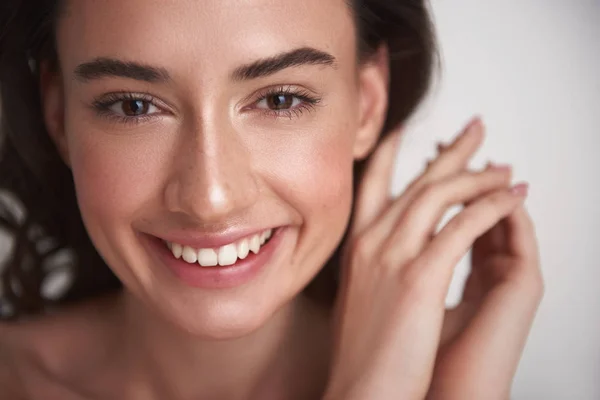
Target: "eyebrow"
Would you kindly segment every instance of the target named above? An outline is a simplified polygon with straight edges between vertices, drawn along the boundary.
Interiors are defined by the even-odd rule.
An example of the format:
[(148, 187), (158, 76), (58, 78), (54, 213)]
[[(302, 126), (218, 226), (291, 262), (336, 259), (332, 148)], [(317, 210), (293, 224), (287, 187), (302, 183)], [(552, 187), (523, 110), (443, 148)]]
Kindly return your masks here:
[(152, 83), (162, 83), (170, 81), (171, 77), (166, 69), (160, 67), (156, 67), (131, 61), (124, 61), (112, 58), (100, 57), (88, 62), (83, 63), (77, 66), (74, 72), (77, 79), (83, 82), (87, 82), (93, 80), (108, 77), (122, 77)]
[[(100, 57), (81, 64), (74, 69), (75, 77), (83, 83), (107, 77), (122, 77), (150, 83), (166, 83), (171, 81), (171, 76), (165, 68), (153, 66), (133, 61), (126, 61), (105, 57)], [(234, 81), (249, 80), (269, 76), (287, 68), (308, 65), (321, 65), (335, 67), (337, 66), (335, 57), (323, 51), (308, 47), (303, 47), (244, 65), (237, 68), (232, 72), (230, 78)]]
[(231, 75), (231, 79), (235, 81), (254, 79), (269, 76), (287, 68), (308, 65), (320, 65), (329, 66), (336, 68), (336, 60), (334, 56), (323, 51), (308, 47), (305, 47), (278, 54), (272, 57), (262, 59), (240, 67), (236, 68)]

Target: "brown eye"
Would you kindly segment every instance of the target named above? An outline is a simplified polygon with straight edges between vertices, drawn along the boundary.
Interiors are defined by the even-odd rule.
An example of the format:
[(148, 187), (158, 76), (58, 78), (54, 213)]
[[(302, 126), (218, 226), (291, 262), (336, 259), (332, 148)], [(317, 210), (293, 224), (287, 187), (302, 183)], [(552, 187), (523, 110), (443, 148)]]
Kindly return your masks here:
[(266, 98), (267, 105), (269, 109), (274, 110), (283, 110), (291, 108), (294, 104), (295, 96), (290, 94), (276, 94), (270, 96)]
[(121, 111), (127, 116), (136, 116), (143, 115), (147, 113), (150, 106), (148, 102), (141, 100), (127, 100), (122, 102)]

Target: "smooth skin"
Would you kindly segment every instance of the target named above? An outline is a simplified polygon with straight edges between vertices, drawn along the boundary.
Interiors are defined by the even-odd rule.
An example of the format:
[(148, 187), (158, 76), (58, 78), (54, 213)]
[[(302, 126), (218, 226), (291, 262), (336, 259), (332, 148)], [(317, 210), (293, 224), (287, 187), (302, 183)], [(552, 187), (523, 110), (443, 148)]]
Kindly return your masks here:
[[(473, 123), (398, 199), (389, 199), (388, 188), (397, 138), (389, 137), (376, 151), (358, 199), (352, 238), (347, 244), (341, 294), (333, 315), (300, 294), (341, 240), (352, 210), (352, 164), (373, 151), (383, 124), (387, 102), (387, 54), (384, 47), (371, 62), (357, 68), (353, 20), (344, 1), (204, 0), (201, 13), (196, 1), (132, 0), (97, 1), (72, 1), (59, 25), (58, 43), (62, 70), (57, 77), (42, 67), (42, 92), (46, 125), (66, 164), (72, 169), (82, 215), (95, 246), (127, 288), (123, 293), (63, 309), (60, 313), (0, 326), (0, 384), (7, 399), (192, 399), (317, 399), (325, 393), (328, 399), (421, 399), (428, 393), (433, 399), (506, 398), (542, 289), (534, 231), (523, 208), (523, 194), (510, 192), (510, 172), (502, 169), (468, 173), (467, 164), (483, 140), (482, 125)], [(135, 232), (159, 235), (163, 229), (195, 228), (217, 233), (238, 225), (261, 226), (265, 224), (289, 226), (279, 256), (259, 277), (241, 288), (208, 292), (185, 286), (156, 265), (140, 245)], [(167, 69), (171, 82), (150, 83), (121, 78), (81, 81), (72, 74), (77, 65), (100, 56), (139, 61)], [(304, 46), (314, 47), (335, 56), (335, 66), (312, 65), (290, 68), (257, 80), (232, 81), (229, 73), (244, 64)], [(157, 100), (152, 119), (128, 125), (99, 115), (92, 107), (94, 99), (120, 91), (150, 94)], [(259, 95), (266, 89), (281, 86), (319, 96), (319, 105), (302, 113), (275, 118)], [(454, 264), (474, 244), (474, 270), (463, 306), (445, 313), (443, 301)], [(436, 236), (432, 230), (449, 206), (463, 203), (469, 206)]]
[[(392, 200), (388, 197), (389, 180), (393, 164), (395, 138), (390, 138), (375, 154), (360, 192), (353, 238), (347, 248), (347, 263), (343, 276), (343, 290), (337, 305), (336, 348), (332, 378), (327, 399), (467, 399), (509, 399), (511, 384), (536, 311), (542, 298), (543, 287), (534, 228), (523, 205), (528, 185), (510, 186), (510, 167), (490, 165), (482, 172), (466, 171), (467, 163), (481, 143), (483, 132), (481, 121), (475, 119), (449, 148), (442, 147), (441, 153), (398, 199)], [(465, 296), (458, 307), (445, 312), (444, 302), (454, 267), (472, 246), (472, 271), (465, 289)], [(447, 208), (459, 204), (467, 204), (437, 235), (435, 230)]]
[[(526, 187), (510, 188), (510, 168), (489, 166), (482, 172), (466, 171), (469, 160), (482, 142), (483, 126), (477, 121), (469, 126), (397, 199), (389, 199), (388, 189), (398, 137), (392, 136), (381, 145), (371, 163), (360, 192), (356, 221), (353, 227), (354, 239), (347, 244), (347, 260), (335, 316), (336, 349), (325, 400), (398, 399), (506, 399), (534, 316), (543, 294), (543, 286), (533, 225), (523, 206)], [(444, 300), (453, 267), (472, 244), (473, 266), (462, 301), (456, 309), (444, 311)], [(436, 235), (431, 234), (448, 206), (467, 202), (467, 207)], [(0, 369), (0, 378), (14, 387), (16, 375), (30, 383), (13, 369)], [(29, 376), (36, 372), (22, 359), (13, 358), (11, 366)], [(415, 224), (405, 242), (392, 241), (402, 238), (402, 230), (408, 229), (408, 220)], [(83, 321), (91, 310), (89, 306), (76, 312)], [(66, 396), (68, 391), (47, 385), (51, 392)], [(72, 317), (60, 320), (76, 329)], [(34, 327), (52, 333), (48, 326), (37, 323)], [(376, 240), (383, 238), (380, 248)], [(73, 399), (82, 397), (69, 394)]]

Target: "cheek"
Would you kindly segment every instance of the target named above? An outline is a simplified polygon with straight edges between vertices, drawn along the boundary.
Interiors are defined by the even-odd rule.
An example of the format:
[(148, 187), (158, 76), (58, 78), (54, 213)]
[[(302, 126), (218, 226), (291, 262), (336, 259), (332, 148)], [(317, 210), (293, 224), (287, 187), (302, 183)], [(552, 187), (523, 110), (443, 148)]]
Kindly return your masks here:
[(289, 140), (287, 145), (278, 145), (278, 151), (273, 151), (268, 159), (268, 173), (271, 179), (268, 186), (277, 192), (277, 196), (281, 198), (299, 214), (302, 221), (303, 230), (311, 232), (310, 236), (317, 241), (327, 242), (326, 247), (330, 247), (341, 237), (348, 220), (352, 202), (353, 156), (353, 148), (352, 125), (338, 123), (325, 128), (299, 133)]
[(321, 214), (330, 212), (337, 209), (345, 209), (346, 204), (350, 202), (350, 198), (352, 179), (352, 158), (351, 147), (341, 133), (339, 135), (326, 141), (319, 141), (318, 145), (297, 153), (293, 160), (296, 165), (291, 165), (292, 158), (288, 157), (286, 163), (290, 171), (294, 171), (290, 187), (299, 198), (307, 206), (304, 211)]
[(73, 175), (79, 203), (83, 217), (101, 224), (108, 224), (117, 220), (129, 219), (139, 210), (140, 206), (156, 195), (161, 173), (164, 169), (164, 156), (156, 153), (157, 145), (150, 140), (139, 137), (135, 139), (122, 136), (110, 135), (85, 127), (73, 128), (71, 136), (78, 135), (71, 139), (69, 147)]

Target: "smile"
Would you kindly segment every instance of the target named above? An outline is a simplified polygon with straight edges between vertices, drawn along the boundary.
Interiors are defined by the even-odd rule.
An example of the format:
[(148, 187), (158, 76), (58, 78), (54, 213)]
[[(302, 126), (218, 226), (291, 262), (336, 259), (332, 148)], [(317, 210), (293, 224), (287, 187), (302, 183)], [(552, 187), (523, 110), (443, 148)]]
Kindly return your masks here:
[(155, 258), (158, 271), (168, 271), (180, 281), (190, 286), (207, 289), (220, 289), (231, 288), (243, 285), (253, 280), (263, 272), (278, 256), (280, 248), (289, 248), (289, 243), (293, 236), (288, 226), (280, 226), (276, 228), (271, 228), (244, 234), (232, 233), (228, 235), (213, 236), (201, 234), (189, 235), (182, 235), (172, 234), (169, 240), (146, 234), (140, 235), (141, 242), (149, 253)]
[(267, 243), (272, 236), (273, 230), (268, 229), (241, 239), (235, 242), (224, 245), (217, 248), (197, 248), (172, 242), (164, 241), (165, 245), (169, 248), (176, 259), (181, 259), (190, 264), (198, 264), (203, 267), (226, 266), (233, 265), (239, 260), (244, 260), (251, 253), (258, 254), (263, 245)]

